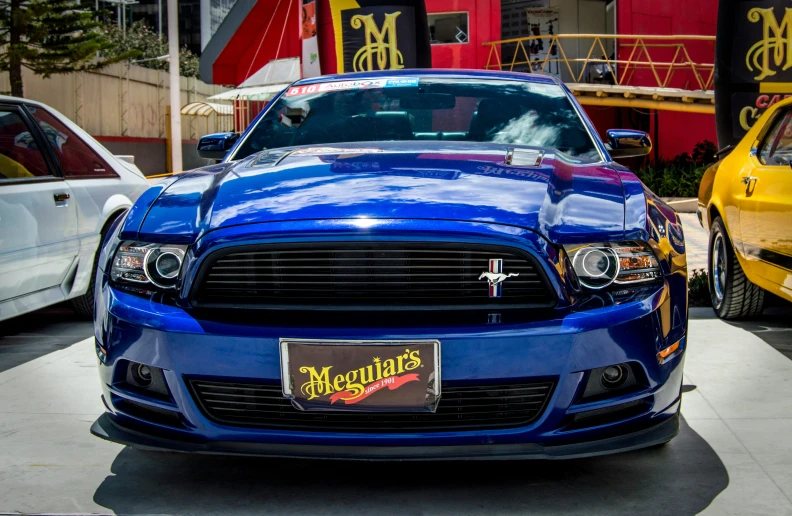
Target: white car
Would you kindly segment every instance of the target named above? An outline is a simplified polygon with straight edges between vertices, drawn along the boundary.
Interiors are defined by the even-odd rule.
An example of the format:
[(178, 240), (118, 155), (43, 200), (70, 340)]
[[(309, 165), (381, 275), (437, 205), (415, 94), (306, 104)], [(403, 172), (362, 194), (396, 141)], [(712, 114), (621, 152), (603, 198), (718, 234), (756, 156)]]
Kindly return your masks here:
[(150, 185), (137, 167), (116, 157), (84, 131), (54, 109), (39, 103), (19, 98), (0, 96), (0, 321), (69, 299), (79, 314), (92, 315), (96, 255), (104, 234), (115, 219), (126, 211)]

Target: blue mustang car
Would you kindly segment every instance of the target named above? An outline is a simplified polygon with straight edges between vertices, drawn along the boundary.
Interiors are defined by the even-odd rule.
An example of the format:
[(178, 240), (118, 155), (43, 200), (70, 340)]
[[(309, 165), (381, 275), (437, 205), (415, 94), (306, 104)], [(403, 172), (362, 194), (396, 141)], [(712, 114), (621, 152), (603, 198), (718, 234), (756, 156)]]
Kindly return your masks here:
[(608, 130), (606, 146), (570, 92), (554, 78), (526, 74), (474, 71), (402, 70), (301, 79), (278, 96), (226, 153), (222, 134), (205, 143), (205, 155), (226, 155), (220, 163), (167, 179), (147, 191), (109, 233), (101, 253), (97, 275), (95, 334), (105, 412), (91, 429), (99, 437), (140, 447), (194, 452), (361, 459), (557, 458), (588, 456), (662, 444), (678, 434), (682, 375), (687, 327), (687, 276), (683, 232), (677, 215), (613, 158), (646, 155), (652, 147), (645, 132)]

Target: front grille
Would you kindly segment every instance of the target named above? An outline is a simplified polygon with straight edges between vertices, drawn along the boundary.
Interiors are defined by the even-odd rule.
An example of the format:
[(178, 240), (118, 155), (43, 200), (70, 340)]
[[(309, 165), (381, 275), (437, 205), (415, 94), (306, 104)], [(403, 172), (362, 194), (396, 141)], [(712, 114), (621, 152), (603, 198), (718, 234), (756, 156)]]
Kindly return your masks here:
[(530, 424), (540, 416), (553, 390), (553, 381), (529, 383), (479, 386), (443, 386), (436, 413), (356, 412), (305, 412), (295, 409), (283, 395), (279, 384), (224, 383), (192, 379), (190, 386), (204, 414), (214, 422), (227, 425), (300, 431), (337, 431), (379, 433), (420, 432), (509, 428)]
[[(555, 305), (556, 297), (536, 259), (515, 248), (482, 245), (401, 243), (336, 243), (332, 244), (296, 244), (240, 247), (219, 251), (208, 258), (197, 277), (190, 300), (195, 307), (228, 308), (365, 310), (396, 310), (432, 309), (473, 310), (497, 308), (504, 309), (550, 307)], [(501, 284), (501, 297), (490, 297), (488, 282), (479, 278), (482, 272), (487, 272), (491, 258), (503, 259), (502, 273), (518, 273)]]

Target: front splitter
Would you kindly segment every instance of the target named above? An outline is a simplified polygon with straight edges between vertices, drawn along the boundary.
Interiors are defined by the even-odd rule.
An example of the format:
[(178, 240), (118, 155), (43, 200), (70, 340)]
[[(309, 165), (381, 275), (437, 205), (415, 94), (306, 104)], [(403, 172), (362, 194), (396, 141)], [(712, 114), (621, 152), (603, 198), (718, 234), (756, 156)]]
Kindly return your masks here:
[(554, 446), (544, 446), (536, 443), (435, 446), (336, 446), (218, 441), (199, 443), (176, 440), (142, 433), (122, 426), (115, 422), (105, 413), (91, 426), (91, 434), (106, 440), (147, 450), (224, 455), (235, 455), (311, 459), (382, 461), (431, 460), (506, 460), (541, 459), (550, 460), (580, 458), (624, 452), (661, 444), (670, 441), (679, 433), (679, 412), (659, 424), (637, 432), (595, 441)]

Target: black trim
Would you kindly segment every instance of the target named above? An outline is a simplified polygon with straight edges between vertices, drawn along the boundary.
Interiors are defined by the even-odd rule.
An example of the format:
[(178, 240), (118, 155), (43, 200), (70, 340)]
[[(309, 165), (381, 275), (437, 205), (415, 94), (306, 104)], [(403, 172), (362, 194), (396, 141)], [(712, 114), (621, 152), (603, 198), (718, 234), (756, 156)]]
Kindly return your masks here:
[(91, 427), (91, 434), (109, 441), (150, 450), (226, 455), (243, 455), (273, 457), (331, 459), (344, 460), (458, 460), (531, 459), (561, 459), (580, 458), (629, 451), (661, 444), (669, 441), (679, 434), (679, 411), (657, 425), (632, 433), (595, 441), (553, 446), (546, 446), (536, 443), (427, 446), (343, 446), (242, 442), (230, 441), (196, 442), (143, 433), (120, 425), (105, 412)]
[[(439, 432), (491, 430), (524, 427), (533, 423), (543, 415), (555, 392), (558, 377), (534, 378), (529, 382), (506, 384), (442, 385), (442, 395), (435, 413), (373, 412), (349, 412), (341, 411), (305, 412), (294, 408), (282, 392), (281, 383), (241, 382), (219, 382), (212, 379), (186, 378), (185, 382), (204, 416), (214, 423), (229, 426), (291, 431), (328, 432), (390, 433)], [(263, 410), (256, 407), (257, 415), (252, 411), (246, 413), (241, 417), (224, 417), (206, 401), (206, 397), (217, 396), (217, 389), (258, 391), (262, 393), (251, 400), (250, 391), (242, 396), (249, 396), (244, 400), (262, 404)], [(487, 403), (480, 400), (465, 404), (458, 398), (479, 394), (491, 394), (499, 391), (512, 391), (501, 396), (500, 402), (501, 410), (494, 410), (475, 419), (466, 418), (467, 411), (486, 411), (479, 403)], [(519, 402), (509, 407), (508, 397), (514, 399), (515, 393), (521, 398), (543, 395), (539, 408), (518, 407)], [(229, 392), (228, 401), (234, 401)], [(508, 420), (506, 412), (512, 413)]]
[(743, 243), (745, 255), (771, 264), (789, 271), (792, 271), (792, 256), (789, 256), (749, 244)]
[(453, 311), (476, 310), (496, 310), (552, 308), (558, 304), (558, 297), (555, 289), (548, 279), (545, 269), (537, 258), (530, 253), (515, 247), (486, 244), (420, 241), (385, 241), (368, 240), (356, 241), (323, 242), (332, 245), (341, 250), (345, 247), (351, 248), (363, 245), (372, 245), (397, 246), (401, 245), (416, 246), (424, 245), (436, 249), (447, 248), (457, 250), (468, 247), (477, 251), (490, 250), (494, 253), (506, 252), (518, 255), (530, 263), (534, 268), (548, 298), (546, 303), (488, 304), (456, 305), (451, 306), (439, 305), (406, 305), (402, 306), (388, 305), (377, 306), (367, 305), (297, 305), (291, 304), (283, 305), (277, 304), (273, 305), (205, 303), (198, 301), (199, 292), (205, 278), (210, 272), (215, 262), (228, 255), (262, 250), (269, 251), (280, 249), (316, 249), (317, 243), (256, 244), (241, 246), (231, 246), (212, 252), (202, 259), (198, 272), (193, 279), (187, 298), (192, 307), (200, 309), (231, 309), (287, 311), (301, 310), (338, 311)]

